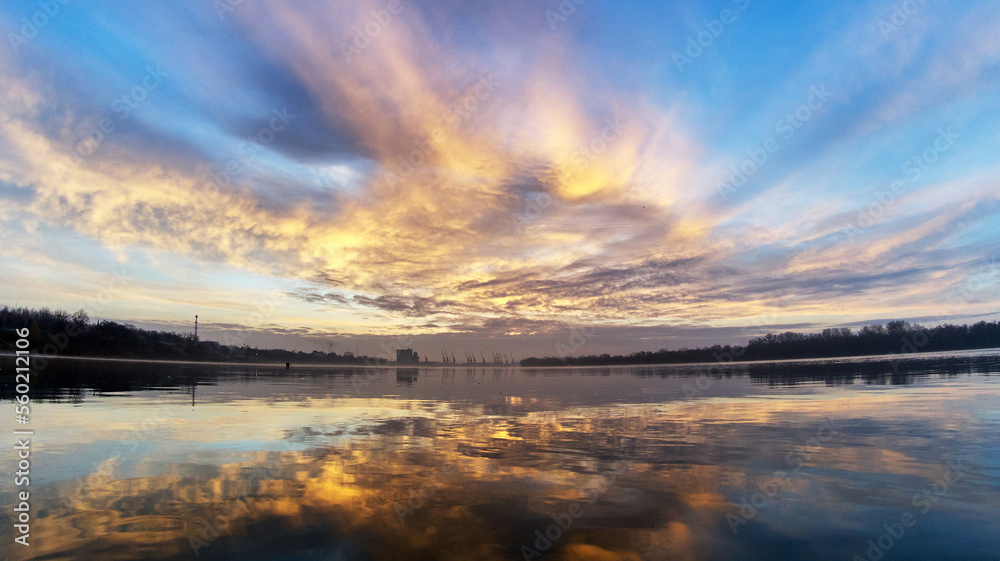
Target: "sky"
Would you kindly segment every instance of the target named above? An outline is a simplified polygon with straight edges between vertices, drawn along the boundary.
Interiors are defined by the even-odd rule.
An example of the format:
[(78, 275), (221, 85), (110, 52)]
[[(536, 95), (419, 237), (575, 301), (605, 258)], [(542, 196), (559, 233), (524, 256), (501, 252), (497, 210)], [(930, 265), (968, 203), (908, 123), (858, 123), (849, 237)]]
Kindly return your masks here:
[(405, 346), (436, 359), (442, 349), (528, 356), (627, 352), (742, 342), (768, 331), (809, 331), (903, 319), (928, 325), (998, 319), (1000, 251), (1000, 13), (994, 1), (631, 1), (564, 0), (287, 2), (255, 0), (121, 2), (52, 0), (3, 3), (0, 18), (0, 305), (60, 308), (157, 329), (190, 331), (197, 313), (201, 338), (266, 347), (379, 354)]

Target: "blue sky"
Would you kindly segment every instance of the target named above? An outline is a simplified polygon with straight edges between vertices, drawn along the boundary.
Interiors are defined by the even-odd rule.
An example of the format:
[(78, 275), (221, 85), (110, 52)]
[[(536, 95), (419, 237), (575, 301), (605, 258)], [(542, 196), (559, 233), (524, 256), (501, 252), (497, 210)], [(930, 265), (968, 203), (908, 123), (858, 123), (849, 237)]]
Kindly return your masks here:
[(933, 323), (997, 318), (1000, 104), (1000, 13), (992, 2), (597, 2), (317, 2), (299, 5), (274, 2), (8, 3), (0, 9), (2, 100), (0, 112), (0, 235), (2, 303), (63, 308), (155, 327), (185, 330), (196, 312), (208, 337), (292, 348), (336, 350), (403, 344), (434, 354), (442, 346), (547, 355), (579, 325), (597, 330), (581, 354), (743, 341), (769, 329), (811, 330), (898, 318)]

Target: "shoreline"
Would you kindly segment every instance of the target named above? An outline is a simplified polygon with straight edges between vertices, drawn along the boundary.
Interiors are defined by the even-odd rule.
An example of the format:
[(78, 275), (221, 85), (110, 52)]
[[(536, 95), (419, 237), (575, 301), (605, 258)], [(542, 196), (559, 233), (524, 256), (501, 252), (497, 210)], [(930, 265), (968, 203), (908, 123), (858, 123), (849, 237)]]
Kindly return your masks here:
[[(573, 365), (523, 366), (517, 364), (494, 364), (490, 363), (462, 364), (437, 363), (433, 362), (414, 364), (396, 364), (392, 362), (382, 365), (331, 363), (308, 363), (292, 364), (292, 369), (315, 368), (352, 368), (367, 369), (390, 368), (394, 369), (407, 368), (515, 368), (527, 370), (607, 368), (683, 367), (711, 365), (737, 365), (780, 364), (810, 363), (843, 361), (847, 363), (873, 359), (883, 362), (891, 362), (895, 360), (923, 359), (940, 357), (945, 358), (963, 354), (976, 353), (982, 356), (1000, 356), (1000, 346), (991, 348), (938, 351), (921, 351), (910, 353), (894, 353), (886, 354), (755, 360), (711, 361), (676, 363), (632, 363)], [(218, 361), (181, 360), (53, 355), (32, 354), (31, 357), (49, 360), (75, 360), (97, 362), (125, 362), (159, 364), (238, 366), (248, 366), (285, 369), (285, 363), (265, 363)], [(0, 357), (16, 358), (16, 354), (0, 350)]]

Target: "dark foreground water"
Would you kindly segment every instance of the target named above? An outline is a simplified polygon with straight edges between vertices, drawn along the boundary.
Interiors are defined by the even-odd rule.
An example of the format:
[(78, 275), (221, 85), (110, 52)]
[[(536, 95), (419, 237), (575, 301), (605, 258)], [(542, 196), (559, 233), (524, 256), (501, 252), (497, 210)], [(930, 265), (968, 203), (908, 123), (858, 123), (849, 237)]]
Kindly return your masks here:
[(32, 379), (29, 548), (14, 543), (14, 429), (10, 361), (4, 362), (0, 424), (6, 439), (0, 494), (0, 557), (5, 559), (486, 560), (971, 560), (1000, 560), (1000, 357), (995, 353), (955, 353), (896, 363), (872, 359), (761, 365), (520, 370), (511, 368), (334, 369), (68, 361), (52, 361)]

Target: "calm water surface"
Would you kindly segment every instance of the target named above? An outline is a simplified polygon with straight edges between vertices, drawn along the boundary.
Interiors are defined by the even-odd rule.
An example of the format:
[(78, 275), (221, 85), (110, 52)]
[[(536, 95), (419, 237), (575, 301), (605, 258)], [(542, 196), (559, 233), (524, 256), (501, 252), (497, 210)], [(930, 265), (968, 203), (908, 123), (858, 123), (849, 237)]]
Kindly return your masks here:
[[(894, 365), (877, 359), (802, 362), (780, 365), (527, 369), (484, 367), (382, 369), (192, 365), (58, 360), (33, 377), (30, 548), (12, 544), (13, 453), (3, 455), (1, 555), (5, 559), (181, 559), (702, 560), (1000, 560), (1000, 382), (1000, 354), (988, 352), (939, 354)], [(9, 375), (4, 377), (1, 429), (14, 430)]]

